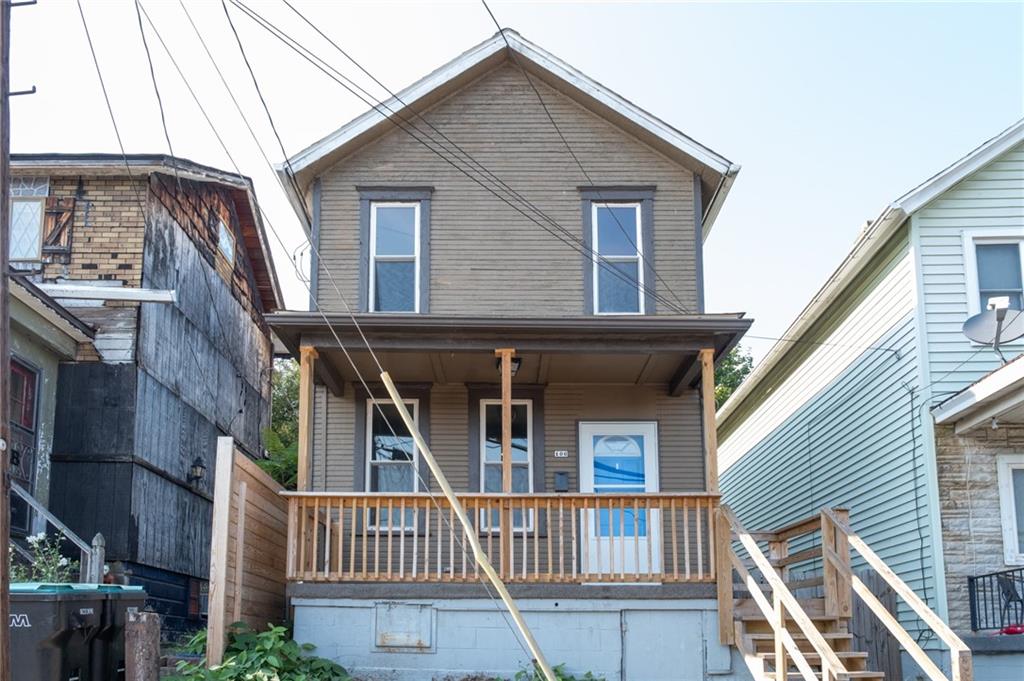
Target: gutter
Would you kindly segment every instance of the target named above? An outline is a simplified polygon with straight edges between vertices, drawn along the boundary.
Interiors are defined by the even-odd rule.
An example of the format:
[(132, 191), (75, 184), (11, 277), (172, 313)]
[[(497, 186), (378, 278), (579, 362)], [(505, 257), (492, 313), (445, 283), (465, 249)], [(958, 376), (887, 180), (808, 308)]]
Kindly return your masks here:
[(718, 215), (741, 168), (739, 164), (730, 164), (727, 170), (722, 176), (716, 189), (702, 217), (702, 241), (706, 241), (710, 233), (713, 224)]

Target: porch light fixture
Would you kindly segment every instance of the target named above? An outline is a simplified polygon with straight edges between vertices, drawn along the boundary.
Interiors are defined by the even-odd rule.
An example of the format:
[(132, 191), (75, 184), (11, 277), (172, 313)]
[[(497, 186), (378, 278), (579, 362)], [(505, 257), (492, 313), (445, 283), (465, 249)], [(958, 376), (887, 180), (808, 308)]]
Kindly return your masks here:
[[(511, 375), (515, 377), (521, 365), (522, 361), (521, 357), (512, 357), (511, 360)], [(501, 374), (502, 362), (500, 356), (495, 363), (496, 369), (500, 375)]]
[(201, 457), (197, 456), (193, 461), (189, 469), (188, 480), (189, 484), (195, 483), (203, 479), (205, 476), (207, 468), (204, 461)]

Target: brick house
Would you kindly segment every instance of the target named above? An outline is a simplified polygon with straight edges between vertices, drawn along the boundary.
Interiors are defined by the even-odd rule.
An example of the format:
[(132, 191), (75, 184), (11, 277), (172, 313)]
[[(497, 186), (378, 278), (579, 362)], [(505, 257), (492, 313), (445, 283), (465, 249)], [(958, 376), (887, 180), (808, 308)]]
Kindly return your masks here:
[(108, 560), (123, 565), (131, 581), (146, 586), (153, 605), (167, 616), (165, 629), (175, 630), (200, 615), (208, 563), (213, 454), (218, 435), (231, 435), (249, 456), (261, 456), (261, 432), (269, 423), (271, 340), (263, 315), (280, 306), (279, 291), (251, 180), (183, 159), (160, 155), (16, 154), (12, 156), (11, 267), (21, 278), (61, 305), (88, 328), (91, 342), (77, 356), (61, 358), (56, 383), (52, 443), (35, 464), (49, 488), (32, 490), (80, 537), (100, 532), (106, 537)]

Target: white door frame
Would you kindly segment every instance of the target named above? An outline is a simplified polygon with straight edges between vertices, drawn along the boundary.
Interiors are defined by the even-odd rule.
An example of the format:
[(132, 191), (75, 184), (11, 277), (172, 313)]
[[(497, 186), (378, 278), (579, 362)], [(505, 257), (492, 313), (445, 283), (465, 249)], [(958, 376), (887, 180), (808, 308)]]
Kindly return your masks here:
[[(588, 535), (583, 550), (587, 551), (587, 564), (592, 572), (606, 573), (631, 574), (661, 573), (661, 551), (660, 511), (651, 510), (646, 521), (646, 536), (636, 540), (631, 536), (616, 536), (615, 528), (611, 528), (610, 537), (600, 537), (597, 510), (589, 510)], [(653, 493), (660, 491), (659, 476), (658, 425), (656, 421), (581, 421), (578, 428), (579, 440), (580, 492), (591, 493), (595, 492), (593, 436), (642, 435), (644, 439), (643, 457), (644, 461), (644, 488), (635, 491)], [(650, 566), (648, 566), (648, 542), (650, 542)], [(612, 549), (616, 555), (612, 559)]]

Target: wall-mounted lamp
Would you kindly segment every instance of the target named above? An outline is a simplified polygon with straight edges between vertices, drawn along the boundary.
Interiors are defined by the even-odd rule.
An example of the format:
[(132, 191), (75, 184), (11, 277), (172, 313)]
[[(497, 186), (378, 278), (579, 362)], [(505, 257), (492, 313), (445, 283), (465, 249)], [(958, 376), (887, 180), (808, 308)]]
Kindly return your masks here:
[[(511, 360), (511, 375), (515, 377), (521, 365), (522, 361), (521, 357), (512, 357)], [(497, 358), (495, 366), (500, 376), (502, 367), (502, 362), (501, 358)]]
[(197, 456), (192, 463), (189, 470), (188, 479), (189, 484), (195, 483), (203, 479), (205, 476), (207, 468), (204, 461), (201, 457)]

